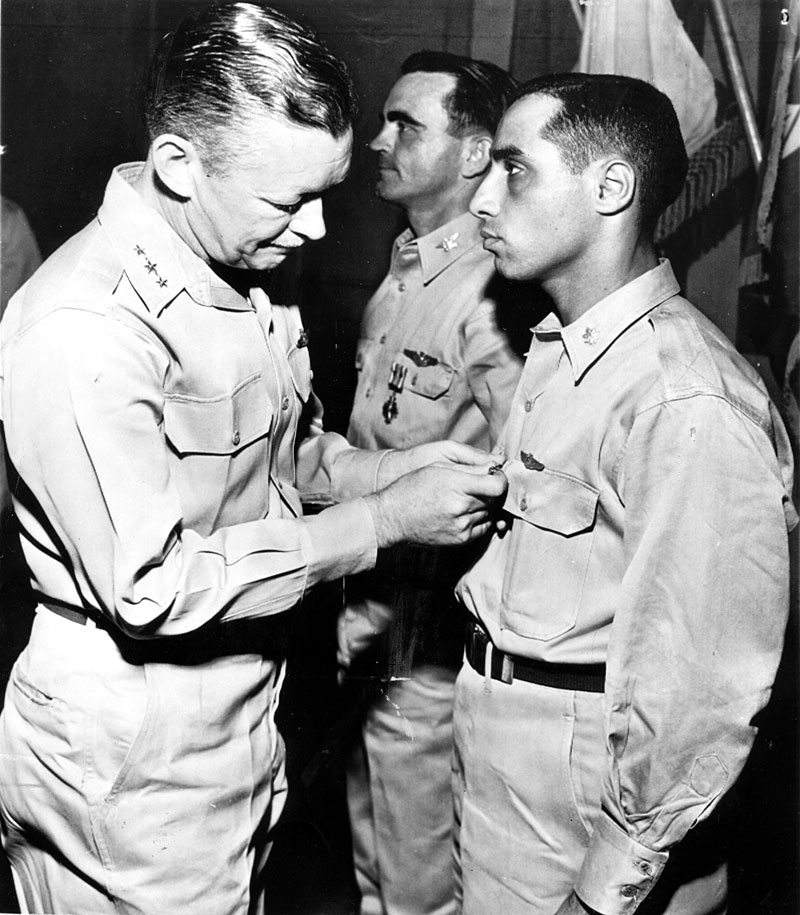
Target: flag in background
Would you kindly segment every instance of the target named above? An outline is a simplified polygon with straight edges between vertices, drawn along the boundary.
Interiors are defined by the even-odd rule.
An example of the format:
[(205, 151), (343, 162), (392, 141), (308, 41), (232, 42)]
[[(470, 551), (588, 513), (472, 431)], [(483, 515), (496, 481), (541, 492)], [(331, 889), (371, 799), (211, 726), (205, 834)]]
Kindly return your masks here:
[(765, 156), (759, 180), (754, 221), (744, 247), (740, 275), (742, 302), (751, 311), (752, 338), (760, 341), (762, 350), (767, 354), (780, 398), (783, 414), (795, 445), (796, 456), (800, 456), (800, 412), (798, 390), (800, 379), (800, 190), (800, 0), (790, 0), (782, 12), (781, 41), (776, 61), (770, 112), (765, 140)]
[(604, 0), (586, 5), (582, 40), (577, 71), (591, 73), (612, 73), (640, 78), (652, 83), (670, 98), (676, 110), (689, 156), (698, 150), (714, 131), (717, 106), (714, 79), (710, 71), (685, 31), (669, 0)]

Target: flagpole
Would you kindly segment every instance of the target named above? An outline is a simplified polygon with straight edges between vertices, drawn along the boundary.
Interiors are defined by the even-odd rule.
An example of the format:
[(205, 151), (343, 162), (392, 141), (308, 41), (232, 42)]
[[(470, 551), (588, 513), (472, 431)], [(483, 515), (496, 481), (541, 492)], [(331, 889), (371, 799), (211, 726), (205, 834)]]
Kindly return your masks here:
[(724, 0), (710, 0), (712, 17), (716, 25), (724, 59), (731, 79), (733, 91), (738, 105), (750, 154), (756, 171), (760, 169), (763, 157), (762, 146), (746, 75), (743, 68), (728, 10)]

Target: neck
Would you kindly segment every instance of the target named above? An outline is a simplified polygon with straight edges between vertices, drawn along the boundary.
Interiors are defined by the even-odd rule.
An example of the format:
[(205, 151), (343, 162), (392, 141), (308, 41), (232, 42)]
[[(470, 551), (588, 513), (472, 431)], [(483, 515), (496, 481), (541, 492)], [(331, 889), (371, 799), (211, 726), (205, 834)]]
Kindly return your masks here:
[(431, 200), (414, 201), (404, 207), (409, 225), (416, 237), (421, 237), (440, 228), (468, 211), (469, 203), (475, 188), (470, 184), (465, 187), (457, 189), (446, 196), (440, 196)]
[(147, 205), (157, 212), (181, 239), (202, 259), (208, 262), (209, 258), (193, 234), (185, 217), (185, 210), (179, 198), (175, 197), (160, 184), (148, 159), (134, 186)]
[(555, 304), (563, 325), (572, 324), (598, 302), (658, 265), (658, 257), (651, 239), (626, 250), (624, 246), (617, 248), (611, 256), (601, 258), (596, 262), (583, 265), (581, 269), (543, 283), (543, 287)]

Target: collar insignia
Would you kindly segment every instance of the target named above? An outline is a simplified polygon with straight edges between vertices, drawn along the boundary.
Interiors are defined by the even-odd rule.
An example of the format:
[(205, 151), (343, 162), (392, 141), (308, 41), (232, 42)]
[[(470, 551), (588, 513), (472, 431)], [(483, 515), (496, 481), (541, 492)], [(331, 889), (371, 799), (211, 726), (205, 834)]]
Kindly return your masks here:
[(441, 249), (446, 253), (448, 253), (458, 247), (458, 238), (460, 233), (457, 232), (449, 236), (444, 237), (440, 243), (436, 245), (436, 248)]
[(134, 245), (134, 251), (137, 257), (143, 257), (145, 261), (144, 268), (153, 278), (157, 283), (159, 287), (163, 289), (168, 285), (168, 281), (159, 275), (157, 268), (157, 264), (151, 261), (147, 255), (143, 247), (139, 245)]
[(582, 336), (583, 341), (588, 345), (595, 345), (598, 341), (600, 334), (596, 327), (586, 327), (586, 328)]

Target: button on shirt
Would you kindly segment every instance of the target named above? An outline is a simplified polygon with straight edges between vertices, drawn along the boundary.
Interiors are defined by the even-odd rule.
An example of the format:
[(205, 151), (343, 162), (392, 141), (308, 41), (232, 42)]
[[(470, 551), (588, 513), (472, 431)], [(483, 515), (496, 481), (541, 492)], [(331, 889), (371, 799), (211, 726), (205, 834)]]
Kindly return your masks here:
[(767, 701), (781, 651), (788, 606), (788, 531), (797, 521), (791, 501), (792, 461), (786, 433), (759, 378), (718, 330), (682, 297), (667, 261), (602, 300), (566, 328), (552, 314), (538, 325), (501, 443), (509, 485), (504, 509), (511, 528), (493, 537), (485, 553), (459, 583), (460, 598), (488, 629), (495, 646), (508, 653), (558, 663), (606, 663), (606, 723), (609, 751), (600, 814), (576, 889), (585, 903), (603, 912), (632, 912), (663, 869), (669, 848), (710, 811), (739, 774), (754, 737), (753, 716)]
[(322, 433), (320, 409), (311, 389), (311, 374), (298, 309), (272, 305), (260, 287), (243, 296), (222, 281), (131, 188), (142, 166), (134, 163), (114, 171), (97, 219), (55, 253), (10, 305), (3, 322), (0, 379), (8, 454), (21, 480), (14, 499), (35, 590), (46, 599), (94, 611), (141, 635), (170, 635), (195, 630), (209, 620), (264, 616), (292, 608), (313, 583), (371, 567), (376, 554), (374, 529), (368, 507), (359, 499), (307, 519), (300, 517), (300, 491), (340, 498), (371, 490), (380, 456), (355, 453), (342, 437)]
[[(479, 221), (467, 213), (419, 239), (409, 229), (395, 240), (389, 273), (369, 302), (364, 315), (357, 355), (358, 381), (347, 439), (359, 448), (399, 448), (447, 438), (485, 448), (496, 439), (506, 417), (521, 369), (520, 362), (496, 322), (496, 304), (486, 286), (495, 275), (492, 256), (482, 248)], [(402, 391), (395, 393), (397, 415), (387, 424), (382, 408), (391, 394), (389, 382), (395, 364), (403, 374)]]
[[(348, 431), (349, 442), (361, 448), (402, 448), (439, 439), (452, 439), (488, 450), (503, 426), (523, 365), (496, 321), (498, 303), (488, 288), (495, 275), (492, 255), (483, 249), (479, 221), (468, 213), (417, 239), (409, 229), (394, 244), (389, 272), (365, 309), (357, 355), (358, 383)], [(457, 668), (463, 655), (463, 617), (453, 598), (453, 586), (474, 555), (474, 550), (438, 550), (405, 544), (380, 553), (375, 573), (348, 583), (348, 594), (362, 597), (348, 606), (344, 618), (352, 624), (358, 615), (383, 620), (391, 612), (393, 620), (381, 646), (380, 672), (406, 677), (416, 664), (441, 664)], [(393, 395), (395, 411), (387, 423), (386, 403)], [(393, 378), (400, 390), (392, 391), (388, 383)]]

